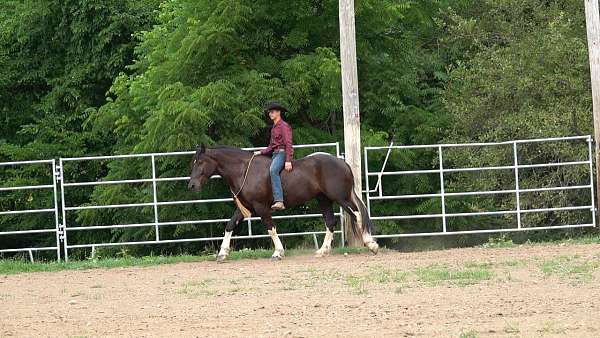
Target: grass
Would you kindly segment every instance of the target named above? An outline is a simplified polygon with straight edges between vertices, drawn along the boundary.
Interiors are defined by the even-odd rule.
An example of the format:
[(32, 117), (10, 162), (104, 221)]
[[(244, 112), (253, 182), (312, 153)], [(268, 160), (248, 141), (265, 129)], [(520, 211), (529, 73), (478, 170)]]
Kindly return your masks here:
[(212, 256), (201, 256), (181, 255), (179, 256), (157, 256), (135, 257), (93, 259), (82, 261), (71, 261), (67, 263), (63, 262), (38, 262), (32, 263), (20, 260), (0, 260), (0, 274), (5, 275), (32, 272), (49, 272), (67, 270), (82, 270), (100, 268), (115, 268), (135, 266), (151, 266), (165, 264), (169, 264), (185, 262), (197, 262), (211, 260)]
[(589, 260), (581, 258), (577, 255), (567, 256), (563, 255), (544, 261), (540, 264), (540, 268), (545, 276), (553, 276), (553, 275), (570, 278), (579, 281), (591, 281), (593, 272), (600, 267), (600, 263), (596, 260)]
[(529, 242), (526, 244), (535, 245), (543, 245), (566, 244), (600, 244), (600, 235), (593, 235), (588, 235), (578, 237), (562, 239), (545, 241), (541, 242)]
[(464, 265), (466, 268), (479, 269), (487, 269), (491, 268), (494, 264), (491, 262), (485, 261), (487, 262), (468, 261), (469, 262), (465, 262)]
[(487, 268), (477, 267), (479, 268), (455, 268), (446, 266), (444, 265), (437, 264), (426, 267), (418, 268), (415, 272), (419, 281), (429, 284), (436, 285), (446, 282), (449, 282), (453, 284), (464, 286), (478, 283), (482, 281), (491, 279), (494, 275), (493, 271), (492, 271)]
[(520, 330), (517, 325), (512, 323), (506, 322), (506, 324), (503, 330), (505, 334), (512, 334), (512, 335), (520, 333)]
[[(369, 274), (363, 275), (362, 276), (352, 275), (346, 276), (346, 284), (357, 294), (364, 294), (368, 293), (366, 286), (366, 284), (371, 283), (385, 284), (394, 283), (404, 283), (409, 278), (409, 273), (404, 271), (394, 269), (392, 270), (381, 267), (376, 267), (371, 269)], [(395, 290), (395, 293), (402, 293), (402, 287), (398, 286)]]
[(503, 235), (488, 238), (488, 242), (480, 246), (484, 248), (508, 248), (520, 245), (525, 246), (539, 246), (558, 245), (563, 244), (567, 245), (588, 244), (600, 244), (600, 234), (589, 234), (573, 237), (550, 239), (528, 240), (523, 243), (518, 244), (514, 243), (510, 235), (502, 234)]
[(513, 243), (512, 239), (507, 236), (507, 235), (504, 234), (498, 237), (492, 237), (488, 238), (488, 242), (482, 245), (482, 247), (487, 248), (509, 248), (517, 246)]
[(215, 279), (203, 279), (205, 280), (193, 281), (184, 283), (182, 288), (177, 291), (177, 293), (193, 297), (213, 295), (214, 291), (209, 290), (208, 287)]
[(459, 338), (478, 338), (478, 336), (476, 332), (471, 330), (472, 331), (462, 332), (461, 332), (460, 336), (459, 334)]
[(364, 277), (357, 276), (351, 275), (346, 277), (346, 284), (352, 289), (354, 293), (359, 294), (366, 294), (367, 292), (366, 285), (365, 287), (366, 281)]
[(549, 321), (544, 323), (544, 326), (537, 332), (541, 332), (545, 334), (565, 335), (567, 331), (567, 329), (563, 327), (561, 327), (559, 323)]
[(368, 277), (369, 281), (380, 283), (400, 283), (406, 281), (409, 274), (406, 272), (398, 270), (390, 270), (379, 267), (372, 269), (371, 273)]
[[(189, 255), (178, 255), (174, 256), (156, 256), (134, 257), (102, 258), (97, 258), (79, 261), (61, 262), (52, 261), (46, 262), (36, 262), (32, 263), (24, 260), (14, 260), (12, 259), (0, 260), (0, 275), (5, 275), (35, 272), (51, 272), (67, 270), (82, 270), (102, 268), (116, 268), (140, 266), (151, 266), (165, 264), (211, 261), (215, 259), (216, 255), (203, 255), (199, 256)], [(265, 249), (243, 249), (230, 252), (228, 260), (257, 259), (266, 259), (271, 257), (273, 251)], [(332, 250), (332, 254), (351, 254), (368, 253), (368, 248), (336, 248)], [(312, 255), (315, 250), (311, 249), (294, 249), (292, 250), (286, 250), (285, 255), (289, 257), (293, 256), (308, 255)]]

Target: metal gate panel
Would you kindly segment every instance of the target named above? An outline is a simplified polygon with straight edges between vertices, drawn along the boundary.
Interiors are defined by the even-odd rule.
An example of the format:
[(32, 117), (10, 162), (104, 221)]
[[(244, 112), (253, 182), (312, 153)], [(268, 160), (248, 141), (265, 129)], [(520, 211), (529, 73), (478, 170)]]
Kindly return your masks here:
[(29, 166), (46, 165), (50, 167), (52, 184), (42, 185), (16, 186), (5, 186), (0, 188), (0, 192), (5, 191), (45, 190), (52, 190), (52, 196), (50, 202), (52, 208), (13, 210), (4, 210), (0, 211), (0, 216), (5, 215), (44, 214), (53, 214), (53, 224), (42, 225), (40, 229), (6, 231), (0, 230), (0, 236), (4, 236), (11, 235), (23, 237), (32, 234), (46, 234), (54, 236), (54, 246), (47, 247), (33, 246), (14, 248), (0, 248), (0, 253), (25, 252), (29, 253), (30, 260), (33, 260), (33, 252), (42, 251), (56, 251), (57, 259), (61, 260), (60, 245), (59, 210), (57, 200), (57, 175), (56, 160), (36, 160), (32, 161), (27, 161), (5, 162), (0, 163), (0, 167), (13, 166)]
[[(581, 136), (509, 141), (505, 142), (399, 146), (364, 147), (366, 194), (367, 206), (372, 220), (391, 220), (436, 219), (441, 220), (442, 224), (441, 231), (417, 233), (392, 233), (380, 234), (373, 237), (384, 238), (430, 236), (507, 232), (592, 227), (596, 227), (596, 212), (594, 199), (593, 176), (592, 136)], [(581, 150), (586, 152), (587, 156), (586, 160), (546, 163), (524, 164), (519, 163), (518, 145), (554, 142), (558, 141), (584, 141), (588, 144)], [(451, 148), (472, 147), (489, 147), (501, 145), (512, 147), (512, 162), (504, 165), (483, 167), (447, 168), (444, 164), (444, 150)], [(503, 190), (487, 191), (462, 191), (449, 193), (445, 191), (446, 180), (443, 174), (461, 172), (480, 172), (490, 170), (514, 170), (514, 185)], [(585, 166), (589, 174), (588, 183), (581, 185), (523, 189), (520, 185), (520, 170), (531, 168), (567, 167), (568, 166)], [(446, 197), (495, 195), (496, 194), (514, 194), (516, 202), (513, 210), (449, 213), (447, 209)], [(520, 200), (522, 193), (551, 191), (566, 191), (568, 190), (588, 190), (590, 194), (589, 204), (579, 206), (553, 207), (529, 209), (522, 209)], [(384, 195), (382, 178), (388, 176), (395, 177), (418, 174), (430, 174), (439, 176), (440, 184), (439, 192), (435, 191), (425, 194), (395, 195)], [(441, 213), (433, 214), (389, 215), (377, 215), (372, 209), (372, 203), (379, 201), (400, 201), (421, 198), (439, 198), (441, 202)], [(394, 150), (429, 149), (437, 152), (439, 167), (434, 169), (427, 169), (392, 171), (385, 171), (390, 154)], [(488, 229), (457, 231), (448, 231), (447, 226), (447, 220), (453, 217), (487, 216), (485, 215), (515, 215), (518, 224), (515, 228)], [(557, 211), (573, 211), (575, 210), (589, 210), (591, 218), (591, 223), (528, 227), (522, 226), (521, 219), (523, 214)], [(383, 150), (387, 152), (380, 171), (371, 171), (369, 167), (369, 153)], [(369, 178), (377, 178), (374, 188), (369, 186)]]
[[(71, 158), (60, 158), (59, 169), (61, 182), (60, 189), (62, 205), (62, 229), (64, 241), (64, 256), (67, 261), (69, 249), (82, 248), (92, 248), (93, 251), (98, 247), (178, 243), (221, 240), (223, 237), (205, 237), (178, 239), (160, 239), (160, 227), (165, 226), (186, 224), (226, 223), (231, 218), (209, 219), (198, 219), (186, 221), (159, 221), (159, 206), (204, 203), (229, 203), (234, 201), (229, 197), (206, 199), (165, 201), (159, 201), (157, 193), (157, 182), (184, 181), (190, 180), (188, 176), (170, 177), (157, 177), (156, 160), (162, 157), (189, 155), (194, 155), (194, 151), (181, 152), (140, 154), (105, 156), (95, 156)], [(147, 159), (152, 174), (152, 178), (84, 182), (66, 181), (64, 163), (75, 162), (120, 159), (128, 158)], [(65, 189), (87, 186), (93, 186), (111, 184), (124, 184), (127, 183), (152, 183), (152, 202), (104, 205), (66, 206)], [(153, 221), (144, 223), (83, 226), (72, 226), (67, 223), (67, 213), (82, 210), (129, 208), (136, 207), (153, 207)], [(82, 243), (74, 244), (70, 242), (68, 234), (77, 231), (88, 231), (125, 228), (144, 228), (154, 228), (154, 240), (125, 242), (112, 242)], [(308, 148), (329, 149), (334, 156), (340, 157), (339, 143), (330, 143), (298, 145), (293, 147), (297, 149)], [(252, 234), (252, 222), (260, 221), (260, 217), (251, 217), (246, 219), (248, 230), (248, 235), (231, 237), (235, 239), (246, 239), (265, 238), (270, 236), (263, 234)], [(297, 214), (274, 216), (273, 219), (289, 219), (320, 218), (322, 214)], [(311, 232), (280, 233), (279, 236), (301, 236), (312, 235), (315, 240), (317, 234), (324, 234), (326, 231), (313, 231)], [(343, 218), (341, 208), (335, 215), (341, 219), (341, 230), (335, 232), (341, 234), (344, 243)], [(245, 148), (245, 150), (255, 150), (260, 148)], [(219, 176), (213, 176), (212, 179), (219, 179)]]

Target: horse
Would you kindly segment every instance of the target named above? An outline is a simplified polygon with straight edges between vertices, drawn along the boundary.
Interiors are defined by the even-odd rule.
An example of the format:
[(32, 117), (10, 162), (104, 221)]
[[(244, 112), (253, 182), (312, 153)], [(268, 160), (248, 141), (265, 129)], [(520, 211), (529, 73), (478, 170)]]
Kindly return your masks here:
[[(193, 156), (191, 167), (191, 172), (188, 188), (198, 193), (204, 184), (214, 175), (219, 174), (229, 187), (238, 206), (225, 227), (225, 233), (216, 262), (223, 262), (229, 254), (231, 237), (235, 227), (251, 213), (260, 217), (272, 240), (275, 248), (271, 260), (281, 260), (284, 256), (284, 249), (273, 223), (271, 206), (273, 202), (270, 175), (271, 158), (267, 156), (257, 155), (239, 148), (227, 146), (220, 146), (209, 148), (202, 144)], [(335, 226), (337, 222), (334, 216), (333, 201), (349, 214), (352, 232), (361, 239), (373, 254), (377, 254), (379, 246), (371, 235), (373, 226), (365, 206), (355, 192), (353, 173), (345, 161), (327, 153), (316, 153), (293, 162), (293, 171), (283, 171), (281, 175), (285, 206), (292, 207), (300, 205), (316, 197), (326, 225), (326, 234), (322, 246), (314, 253), (318, 257), (330, 255)]]

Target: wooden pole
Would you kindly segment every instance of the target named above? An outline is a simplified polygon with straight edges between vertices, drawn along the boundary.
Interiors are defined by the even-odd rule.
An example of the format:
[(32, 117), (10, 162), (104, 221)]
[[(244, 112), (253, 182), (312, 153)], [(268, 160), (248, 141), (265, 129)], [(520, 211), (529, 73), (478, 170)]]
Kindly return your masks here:
[(598, 0), (585, 0), (585, 8), (588, 46), (590, 66), (591, 84), (593, 103), (593, 112), (594, 132), (596, 161), (596, 202), (600, 210), (600, 120), (600, 14)]
[[(354, 185), (358, 196), (362, 198), (361, 169), (360, 115), (359, 105), (355, 29), (354, 0), (339, 0), (340, 44), (340, 50), (342, 73), (342, 83), (344, 130), (345, 159), (352, 170), (354, 177)], [(352, 231), (349, 222), (349, 217), (345, 217), (345, 234), (347, 242), (349, 246), (363, 246), (362, 239), (356, 237)]]

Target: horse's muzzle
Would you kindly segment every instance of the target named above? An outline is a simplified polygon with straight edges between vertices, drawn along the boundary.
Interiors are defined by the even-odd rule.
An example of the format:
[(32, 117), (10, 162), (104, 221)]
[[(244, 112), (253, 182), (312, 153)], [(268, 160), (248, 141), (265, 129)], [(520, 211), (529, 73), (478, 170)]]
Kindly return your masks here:
[(192, 190), (192, 191), (196, 192), (200, 191), (201, 185), (199, 181), (197, 180), (190, 180), (188, 184), (188, 189)]

